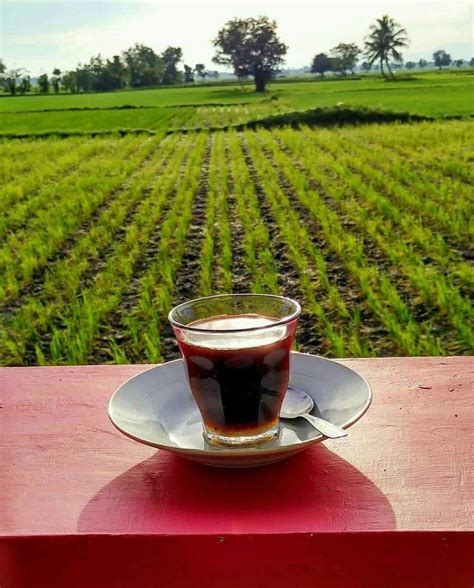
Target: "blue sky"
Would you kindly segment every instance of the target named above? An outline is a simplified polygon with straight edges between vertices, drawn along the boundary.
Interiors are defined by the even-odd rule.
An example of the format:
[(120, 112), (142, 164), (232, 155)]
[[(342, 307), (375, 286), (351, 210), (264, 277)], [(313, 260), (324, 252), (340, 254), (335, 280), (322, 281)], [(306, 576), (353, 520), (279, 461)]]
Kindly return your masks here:
[(63, 70), (75, 67), (79, 61), (88, 61), (91, 56), (100, 53), (105, 56), (116, 54), (137, 42), (142, 42), (160, 52), (169, 45), (182, 46), (186, 63), (204, 62), (210, 68), (213, 51), (211, 41), (220, 27), (233, 16), (245, 17), (265, 14), (277, 20), (281, 39), (288, 44), (287, 66), (296, 67), (307, 65), (315, 53), (328, 50), (339, 42), (354, 42), (361, 44), (370, 24), (379, 16), (388, 12), (408, 30), (411, 43), (405, 54), (405, 59), (430, 58), (434, 49), (445, 48), (455, 58), (469, 58), (473, 56), (473, 4), (465, 2), (425, 2), (383, 1), (359, 2), (351, 0), (326, 2), (297, 0), (290, 2), (280, 2), (272, 0), (210, 1), (204, 2), (175, 0), (171, 2), (156, 2), (87, 1), (59, 0), (51, 2), (3, 1), (1, 8), (0, 56), (9, 67), (25, 67), (34, 76), (57, 67)]

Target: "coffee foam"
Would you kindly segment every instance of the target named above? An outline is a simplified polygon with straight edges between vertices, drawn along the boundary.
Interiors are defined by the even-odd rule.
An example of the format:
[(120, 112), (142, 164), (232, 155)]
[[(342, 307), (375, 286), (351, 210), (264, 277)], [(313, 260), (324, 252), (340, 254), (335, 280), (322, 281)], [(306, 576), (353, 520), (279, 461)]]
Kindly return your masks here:
[[(273, 323), (277, 323), (279, 319), (258, 315), (243, 315), (223, 316), (211, 317), (193, 322), (188, 325), (192, 327), (212, 330), (212, 332), (205, 333), (182, 330), (182, 337), (187, 344), (213, 349), (243, 349), (268, 345), (282, 339), (286, 336), (287, 330), (285, 325), (281, 326), (270, 327)], [(231, 330), (254, 328), (267, 326), (271, 328), (255, 331), (239, 332), (223, 332)]]

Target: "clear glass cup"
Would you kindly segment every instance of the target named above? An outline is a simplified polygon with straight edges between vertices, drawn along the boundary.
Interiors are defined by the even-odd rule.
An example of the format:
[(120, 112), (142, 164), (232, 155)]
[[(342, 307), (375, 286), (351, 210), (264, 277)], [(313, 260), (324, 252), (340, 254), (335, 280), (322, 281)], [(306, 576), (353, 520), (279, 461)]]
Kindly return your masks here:
[(205, 439), (212, 444), (238, 447), (263, 443), (272, 440), (278, 432), (280, 408), (287, 390), (290, 365), (290, 351), (301, 309), (297, 302), (280, 296), (257, 294), (229, 294), (196, 299), (179, 305), (172, 309), (169, 316), (185, 365), (192, 393), (203, 418)]

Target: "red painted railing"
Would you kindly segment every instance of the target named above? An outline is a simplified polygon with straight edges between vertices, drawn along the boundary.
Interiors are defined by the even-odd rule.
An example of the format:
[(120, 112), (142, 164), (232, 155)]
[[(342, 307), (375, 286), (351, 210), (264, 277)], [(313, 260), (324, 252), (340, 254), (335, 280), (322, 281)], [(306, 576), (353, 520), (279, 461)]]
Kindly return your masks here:
[(267, 587), (381, 588), (402, 587), (469, 587), (474, 585), (472, 518), (472, 435), (474, 419), (471, 357), (451, 358), (398, 358), (343, 360), (369, 380), (375, 396), (371, 408), (345, 439), (328, 441), (286, 461), (257, 469), (227, 470), (206, 467), (131, 441), (116, 431), (107, 418), (107, 401), (120, 382), (148, 367), (142, 365), (33, 368), (2, 368), (0, 377), (0, 587), (150, 587)]

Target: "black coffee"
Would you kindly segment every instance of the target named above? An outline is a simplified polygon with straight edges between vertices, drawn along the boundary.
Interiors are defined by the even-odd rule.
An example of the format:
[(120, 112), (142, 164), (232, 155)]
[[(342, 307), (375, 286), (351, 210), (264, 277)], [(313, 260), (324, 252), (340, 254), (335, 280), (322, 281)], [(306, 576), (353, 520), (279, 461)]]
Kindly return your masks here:
[(201, 411), (207, 429), (219, 435), (232, 436), (261, 434), (277, 424), (282, 401), (287, 388), (289, 375), (289, 354), (296, 324), (290, 327), (286, 325), (248, 333), (217, 334), (219, 330), (249, 328), (277, 323), (278, 319), (251, 314), (232, 316), (219, 316), (193, 322), (187, 326), (216, 330), (216, 336), (188, 331), (185, 340), (178, 340), (186, 365), (193, 395)]

